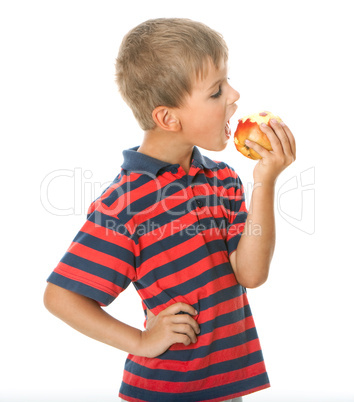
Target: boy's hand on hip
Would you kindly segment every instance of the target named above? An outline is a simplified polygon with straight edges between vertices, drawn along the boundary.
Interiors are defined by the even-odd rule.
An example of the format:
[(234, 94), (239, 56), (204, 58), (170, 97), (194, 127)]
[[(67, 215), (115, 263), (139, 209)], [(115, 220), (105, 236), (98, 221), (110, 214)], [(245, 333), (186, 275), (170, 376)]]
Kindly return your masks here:
[(260, 128), (267, 136), (271, 144), (273, 150), (269, 151), (260, 145), (252, 141), (248, 140), (246, 142), (247, 146), (253, 149), (263, 157), (261, 158), (255, 167), (253, 175), (255, 183), (261, 183), (265, 182), (274, 183), (279, 174), (296, 159), (296, 146), (295, 139), (291, 131), (286, 125), (275, 120), (271, 120), (271, 128), (267, 125), (261, 125)]
[[(148, 314), (147, 329), (141, 333), (140, 350), (139, 355), (151, 358), (158, 356), (165, 352), (169, 347), (176, 343), (182, 343), (187, 346), (192, 343), (197, 343), (197, 336), (200, 332), (199, 326), (195, 319), (191, 317), (197, 314), (197, 313), (193, 307), (184, 303), (177, 303), (170, 306), (155, 316), (148, 309)], [(187, 314), (178, 314), (182, 312)]]

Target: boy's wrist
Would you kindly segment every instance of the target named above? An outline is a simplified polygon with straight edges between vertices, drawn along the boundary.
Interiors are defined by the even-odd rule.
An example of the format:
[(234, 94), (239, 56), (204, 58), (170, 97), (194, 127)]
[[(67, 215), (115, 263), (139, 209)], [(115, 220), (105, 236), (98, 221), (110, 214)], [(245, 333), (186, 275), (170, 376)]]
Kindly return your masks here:
[(137, 337), (137, 341), (134, 350), (134, 355), (138, 356), (147, 357), (145, 347), (144, 337), (144, 333), (145, 331), (140, 330)]
[(255, 178), (254, 180), (253, 187), (253, 191), (258, 188), (273, 190), (275, 189), (276, 180), (274, 179), (259, 179)]

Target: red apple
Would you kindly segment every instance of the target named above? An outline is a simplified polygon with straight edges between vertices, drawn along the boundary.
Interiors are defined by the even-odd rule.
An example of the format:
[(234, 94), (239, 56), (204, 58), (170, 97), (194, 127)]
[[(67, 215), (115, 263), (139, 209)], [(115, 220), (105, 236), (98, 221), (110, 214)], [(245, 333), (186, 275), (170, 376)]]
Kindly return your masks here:
[(277, 116), (267, 111), (262, 112), (246, 116), (239, 120), (237, 128), (234, 134), (234, 139), (235, 145), (237, 150), (247, 157), (254, 160), (260, 159), (262, 158), (257, 152), (250, 148), (245, 144), (245, 140), (248, 139), (257, 143), (265, 148), (271, 152), (272, 148), (269, 140), (265, 133), (260, 129), (260, 124), (264, 123), (270, 126), (270, 120), (275, 119), (281, 122), (282, 120)]

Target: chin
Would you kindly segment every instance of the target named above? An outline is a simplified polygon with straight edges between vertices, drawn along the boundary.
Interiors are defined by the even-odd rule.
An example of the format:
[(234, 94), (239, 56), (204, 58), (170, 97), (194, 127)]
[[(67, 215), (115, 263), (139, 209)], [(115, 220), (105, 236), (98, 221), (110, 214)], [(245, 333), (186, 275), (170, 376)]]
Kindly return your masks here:
[(221, 141), (213, 144), (209, 142), (210, 143), (202, 143), (202, 141), (201, 140), (198, 144), (197, 141), (195, 144), (196, 146), (208, 151), (217, 152), (224, 150), (226, 147), (228, 142), (226, 140), (225, 142)]
[(210, 149), (207, 149), (211, 151), (218, 152), (223, 151), (227, 146), (227, 142), (223, 143), (222, 143), (218, 145), (217, 145), (214, 147)]
[(225, 149), (226, 148), (226, 144), (225, 146), (212, 146), (214, 147), (209, 146), (195, 145), (205, 150), (215, 152), (219, 152)]

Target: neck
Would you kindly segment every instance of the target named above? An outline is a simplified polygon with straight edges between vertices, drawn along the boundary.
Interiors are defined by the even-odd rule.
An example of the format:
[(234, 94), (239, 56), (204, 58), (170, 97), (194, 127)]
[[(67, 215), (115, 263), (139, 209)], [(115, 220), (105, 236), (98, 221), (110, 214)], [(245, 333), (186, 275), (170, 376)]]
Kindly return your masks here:
[(137, 151), (152, 157), (168, 163), (181, 165), (185, 172), (188, 173), (190, 166), (191, 158), (193, 150), (193, 146), (194, 145), (182, 142), (179, 133), (155, 129), (145, 132), (143, 142)]

